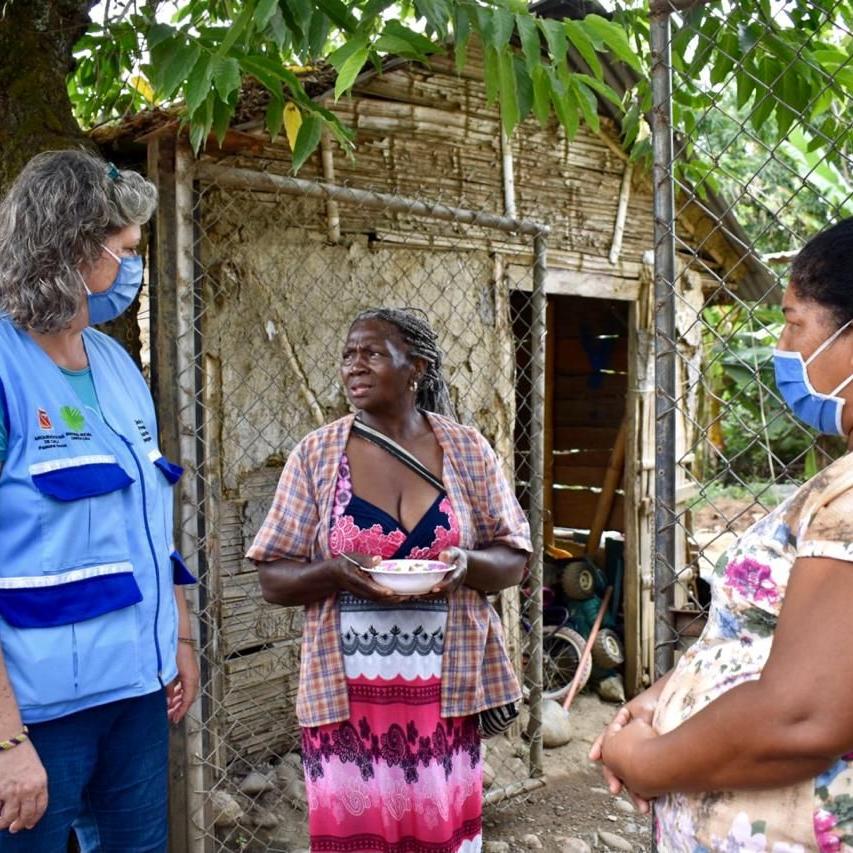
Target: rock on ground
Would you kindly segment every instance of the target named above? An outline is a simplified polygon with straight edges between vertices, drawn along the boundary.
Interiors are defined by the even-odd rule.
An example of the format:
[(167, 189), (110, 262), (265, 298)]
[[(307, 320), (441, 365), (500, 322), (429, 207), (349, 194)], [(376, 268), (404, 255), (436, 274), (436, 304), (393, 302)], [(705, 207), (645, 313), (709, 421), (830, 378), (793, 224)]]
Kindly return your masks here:
[(554, 841), (562, 853), (592, 853), (590, 845), (582, 839), (577, 837), (555, 836)]
[(210, 793), (210, 802), (214, 817), (214, 823), (216, 827), (221, 828), (233, 827), (245, 816), (242, 808), (235, 798), (225, 791), (216, 790)]
[(571, 724), (568, 712), (564, 710), (561, 704), (553, 700), (544, 700), (542, 706), (542, 739), (544, 748), (554, 748), (562, 746), (571, 740), (572, 732)]
[(267, 775), (258, 771), (252, 771), (245, 777), (239, 785), (240, 792), (248, 796), (252, 796), (272, 790), (276, 787), (274, 779)]
[(521, 840), (527, 849), (535, 849), (542, 850), (543, 846), (542, 842), (536, 834), (530, 834), (523, 836)]
[(634, 850), (634, 845), (617, 834), (603, 831), (599, 831), (598, 836), (600, 843), (607, 849), (621, 851), (626, 851), (629, 853)]

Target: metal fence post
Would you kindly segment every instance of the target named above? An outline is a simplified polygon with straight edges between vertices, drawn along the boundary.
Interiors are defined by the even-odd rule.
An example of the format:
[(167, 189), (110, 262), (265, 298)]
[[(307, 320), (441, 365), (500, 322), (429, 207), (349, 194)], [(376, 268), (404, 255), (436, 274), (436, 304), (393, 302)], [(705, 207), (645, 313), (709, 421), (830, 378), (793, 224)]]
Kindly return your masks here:
[(671, 668), (673, 661), (673, 633), (669, 623), (675, 573), (675, 485), (676, 397), (675, 299), (674, 198), (672, 175), (673, 151), (671, 88), (670, 18), (667, 11), (654, 15), (651, 24), (653, 108), (652, 114), (655, 265), (654, 288), (655, 312), (655, 560), (654, 583), (655, 619), (655, 675), (659, 677)]
[(545, 369), (545, 346), (547, 301), (544, 287), (547, 264), (545, 234), (541, 232), (534, 237), (534, 265), (531, 307), (531, 384), (532, 398), (530, 452), (530, 499), (529, 514), (533, 552), (530, 563), (530, 573), (535, 592), (530, 598), (529, 615), (533, 639), (527, 673), (531, 683), (529, 735), (530, 739), (530, 777), (540, 777), (543, 771), (542, 714), (542, 627), (543, 521), (543, 509)]

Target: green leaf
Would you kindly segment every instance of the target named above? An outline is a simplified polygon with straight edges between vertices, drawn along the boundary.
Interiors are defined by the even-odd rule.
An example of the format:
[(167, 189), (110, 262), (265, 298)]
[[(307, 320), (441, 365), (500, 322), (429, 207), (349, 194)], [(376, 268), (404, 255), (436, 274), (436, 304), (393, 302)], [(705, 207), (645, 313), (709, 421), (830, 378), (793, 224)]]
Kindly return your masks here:
[(508, 45), (514, 30), (514, 18), (510, 12), (501, 8), (495, 8), (492, 13), (492, 25), (491, 42), (500, 52)]
[(467, 48), (470, 36), (470, 19), (468, 11), (465, 7), (457, 6), (454, 11), (454, 50), (455, 66), (457, 73), (461, 72), (465, 65), (467, 57)]
[(358, 27), (358, 23), (341, 0), (315, 0), (316, 6), (340, 29), (348, 33), (354, 33)]
[(731, 33), (727, 33), (720, 38), (720, 40), (715, 61), (710, 74), (710, 79), (713, 85), (718, 85), (724, 81), (734, 66), (737, 49), (737, 39), (735, 35)]
[(565, 130), (568, 139), (573, 140), (576, 134), (579, 126), (578, 106), (575, 94), (571, 89), (564, 86), (554, 68), (548, 68), (548, 74), (551, 91), (551, 97), (555, 112)]
[(197, 43), (188, 44), (175, 41), (171, 47), (158, 75), (156, 88), (159, 95), (164, 98), (171, 98), (182, 83), (186, 81), (189, 74), (197, 61), (201, 51)]
[(639, 105), (634, 101), (628, 110), (625, 114), (622, 120), (622, 132), (623, 142), (626, 148), (632, 146), (638, 135), (640, 114)]
[(189, 112), (193, 113), (207, 97), (211, 87), (213, 72), (213, 58), (207, 54), (202, 54), (197, 61), (188, 77), (184, 88), (186, 105)]
[(329, 30), (329, 19), (320, 10), (316, 10), (311, 19), (308, 37), (308, 45), (310, 57), (317, 57), (322, 54), (328, 38)]
[(752, 68), (740, 68), (736, 74), (736, 102), (738, 109), (742, 109), (750, 99), (753, 93), (755, 86), (755, 82), (753, 78), (754, 72)]
[[(168, 25), (160, 23), (154, 23), (149, 28), (146, 35), (146, 40), (149, 50), (155, 48), (162, 42), (174, 37), (177, 31), (172, 27)], [(78, 42), (78, 48), (80, 47)]]
[(532, 72), (533, 94), (533, 113), (543, 128), (547, 126), (551, 112), (551, 89), (547, 70), (541, 65), (537, 65)]
[(535, 22), (531, 16), (527, 14), (521, 14), (516, 16), (515, 24), (518, 31), (527, 65), (530, 71), (541, 63), (541, 42), (539, 32)]
[(289, 0), (285, 2), (279, 3), (277, 11), (286, 28), (290, 31), (294, 48), (301, 53), (305, 51), (307, 47), (307, 43), (308, 27), (310, 23), (310, 8), (308, 19), (304, 19), (302, 13), (305, 10), (298, 10), (290, 5)]
[(573, 88), (577, 95), (577, 99), (586, 124), (592, 131), (597, 133), (600, 128), (600, 122), (597, 110), (598, 108), (598, 103), (594, 92), (589, 89), (584, 83), (579, 80), (577, 75), (573, 75), (571, 79)]
[(216, 93), (212, 90), (203, 103), (191, 116), (190, 141), (193, 149), (197, 154), (205, 144), (212, 127), (213, 121), (213, 105), (216, 98)]
[(501, 50), (499, 54), (498, 68), (500, 91), (500, 109), (503, 129), (507, 137), (511, 136), (520, 119), (516, 78), (514, 64), (514, 53), (510, 50)]
[(627, 64), (639, 74), (644, 76), (644, 67), (637, 56), (630, 46), (625, 31), (618, 25), (594, 14), (586, 16), (581, 23), (586, 32), (601, 40), (615, 56)]
[(527, 68), (521, 57), (513, 52), (513, 62), (516, 79), (516, 86), (518, 102), (519, 121), (523, 121), (530, 114), (533, 103), (533, 85)]
[(621, 110), (623, 105), (622, 99), (616, 91), (607, 84), (600, 80), (593, 78), (586, 74), (576, 73), (575, 78), (612, 103)]
[(227, 101), (232, 92), (239, 89), (241, 82), (241, 78), (239, 62), (234, 57), (216, 57), (213, 62), (213, 83), (220, 97), (223, 101)]
[(271, 138), (275, 138), (281, 130), (283, 120), (284, 102), (281, 97), (272, 97), (267, 106), (265, 118), (265, 126)]
[(540, 27), (545, 35), (549, 50), (549, 53), (555, 65), (565, 67), (567, 66), (567, 47), (568, 43), (565, 31), (563, 27), (558, 21), (549, 19), (539, 19), (538, 22)]
[(494, 104), (498, 100), (500, 71), (498, 54), (494, 47), (489, 45), (485, 47), (484, 56), (484, 78), (486, 93), (486, 99), (488, 104)]
[(216, 137), (218, 143), (221, 147), (227, 133), (234, 110), (233, 106), (227, 102), (218, 98), (214, 100), (213, 109), (213, 118), (212, 129)]
[(227, 30), (224, 38), (217, 49), (216, 54), (222, 56), (227, 54), (237, 41), (243, 37), (252, 20), (252, 15), (253, 7), (251, 3), (246, 3), (242, 11)]
[(284, 77), (282, 73), (284, 69), (268, 58), (263, 56), (252, 55), (241, 58), (241, 66), (247, 73), (252, 75), (268, 89), (275, 96), (281, 96), (282, 84)]
[(263, 31), (278, 6), (278, 0), (258, 0), (254, 13), (254, 18), (255, 24), (259, 31)]
[(451, 15), (451, 9), (447, 0), (415, 0), (415, 7), (417, 14), (425, 18), (430, 28), (442, 39), (446, 38), (448, 31), (448, 26)]
[(587, 64), (594, 76), (598, 79), (603, 79), (603, 69), (593, 44), (586, 32), (579, 22), (572, 20), (564, 20), (563, 25), (569, 40)]
[(368, 36), (364, 33), (359, 35), (347, 41), (340, 47), (327, 57), (327, 61), (339, 72), (348, 59), (354, 54), (367, 48), (368, 42)]
[(314, 115), (308, 115), (304, 118), (298, 134), (295, 148), (293, 154), (293, 172), (297, 173), (304, 163), (317, 147), (321, 137), (323, 126), (321, 119)]
[(350, 55), (338, 70), (338, 75), (335, 84), (335, 99), (338, 100), (342, 94), (350, 89), (367, 61), (368, 55), (368, 49), (365, 45)]
[(441, 47), (419, 33), (415, 32), (396, 20), (387, 21), (380, 39), (374, 45), (374, 49), (390, 52), (398, 52), (404, 55), (410, 55), (420, 59), (425, 59), (427, 55), (442, 50)]

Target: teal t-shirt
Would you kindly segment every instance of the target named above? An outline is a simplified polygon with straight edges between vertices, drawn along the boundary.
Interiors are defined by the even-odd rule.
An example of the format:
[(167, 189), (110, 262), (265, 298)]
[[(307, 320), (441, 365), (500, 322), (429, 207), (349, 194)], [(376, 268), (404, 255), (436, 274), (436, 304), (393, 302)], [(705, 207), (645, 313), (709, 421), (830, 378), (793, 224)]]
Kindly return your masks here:
[[(93, 408), (100, 413), (100, 409), (90, 367), (82, 370), (71, 370), (60, 368), (81, 402), (86, 406)], [(0, 419), (0, 463), (6, 459), (7, 443), (8, 438), (5, 424), (6, 418), (6, 412), (2, 412)]]

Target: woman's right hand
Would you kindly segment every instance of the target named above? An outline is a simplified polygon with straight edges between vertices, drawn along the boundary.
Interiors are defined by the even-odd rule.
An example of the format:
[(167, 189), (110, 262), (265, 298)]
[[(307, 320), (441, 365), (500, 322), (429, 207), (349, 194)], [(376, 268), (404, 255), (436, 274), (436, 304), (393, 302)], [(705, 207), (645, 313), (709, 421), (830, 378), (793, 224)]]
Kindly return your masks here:
[[(651, 726), (657, 699), (660, 693), (660, 688), (657, 684), (637, 696), (626, 704), (619, 708), (611, 721), (594, 742), (589, 753), (590, 760), (600, 762), (602, 758), (602, 746), (605, 736), (616, 732), (623, 728), (632, 720), (639, 719)], [(607, 766), (602, 763), (602, 772), (606, 783), (612, 795), (616, 796), (621, 792), (624, 786), (622, 780), (615, 776)], [(647, 814), (650, 810), (650, 802), (628, 791), (638, 811), (642, 814)]]
[(345, 590), (358, 597), (378, 601), (393, 603), (401, 601), (404, 597), (398, 595), (389, 589), (377, 583), (370, 574), (357, 566), (355, 562), (364, 567), (371, 567), (377, 565), (383, 558), (376, 556), (370, 556), (356, 553), (339, 556), (330, 561), (330, 566), (335, 582), (339, 589)]
[(0, 751), (0, 830), (8, 829), (12, 833), (34, 827), (44, 814), (48, 803), (47, 774), (31, 742), (27, 741), (7, 751)]

